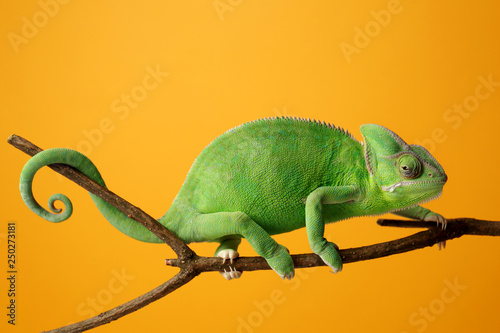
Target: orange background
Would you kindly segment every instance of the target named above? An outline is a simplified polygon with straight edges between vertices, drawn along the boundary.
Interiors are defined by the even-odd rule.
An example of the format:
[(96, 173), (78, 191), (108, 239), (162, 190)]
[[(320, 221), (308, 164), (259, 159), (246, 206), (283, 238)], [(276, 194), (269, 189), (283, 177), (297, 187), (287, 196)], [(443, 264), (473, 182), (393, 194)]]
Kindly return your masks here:
[[(99, 168), (109, 188), (155, 217), (162, 217), (178, 191), (193, 160), (214, 137), (241, 123), (264, 117), (288, 115), (325, 120), (350, 130), (360, 141), (359, 126), (364, 123), (379, 123), (393, 130), (409, 143), (424, 143), (445, 168), (450, 179), (441, 198), (426, 205), (448, 217), (471, 217), (498, 220), (498, 189), (500, 185), (498, 139), (500, 100), (499, 6), (496, 0), (475, 2), (390, 0), (355, 3), (336, 1), (163, 1), (125, 2), (32, 0), (3, 2), (0, 23), (2, 118), (0, 125), (2, 187), (0, 233), (0, 272), (6, 276), (6, 237), (8, 221), (17, 222), (17, 326), (7, 325), (7, 278), (0, 278), (1, 331), (32, 332), (51, 329), (87, 318), (139, 296), (172, 277), (178, 270), (166, 267), (162, 261), (175, 255), (167, 246), (141, 243), (123, 235), (103, 219), (85, 191), (47, 169), (35, 178), (35, 197), (44, 204), (52, 193), (67, 193), (76, 208), (72, 219), (60, 224), (50, 224), (27, 210), (18, 193), (19, 174), (28, 157), (4, 142), (14, 132), (44, 148), (71, 147), (86, 153)], [(246, 272), (240, 280), (227, 282), (217, 273), (204, 274), (172, 294), (95, 332), (151, 331), (262, 332), (330, 331), (349, 332), (499, 332), (500, 254), (499, 238), (470, 236), (450, 241), (445, 252), (430, 248), (377, 260), (346, 265), (342, 274), (332, 275), (326, 267), (298, 271), (295, 280), (284, 283), (273, 271)], [(408, 235), (414, 231), (380, 228), (373, 217), (350, 220), (327, 226), (326, 236), (343, 248), (366, 245)], [(310, 252), (304, 229), (275, 237), (293, 253)], [(213, 255), (215, 244), (192, 245), (199, 254)], [(245, 241), (240, 254), (255, 255)], [(148, 72), (158, 71), (156, 82)]]

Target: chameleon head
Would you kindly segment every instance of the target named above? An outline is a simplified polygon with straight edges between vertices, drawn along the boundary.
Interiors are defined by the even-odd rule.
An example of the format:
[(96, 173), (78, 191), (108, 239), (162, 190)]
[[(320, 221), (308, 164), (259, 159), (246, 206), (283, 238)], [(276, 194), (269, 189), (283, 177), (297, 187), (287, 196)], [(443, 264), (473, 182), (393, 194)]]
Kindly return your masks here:
[(364, 150), (366, 166), (374, 183), (385, 195), (386, 200), (404, 208), (434, 199), (440, 195), (447, 180), (447, 176), (440, 164), (435, 159), (424, 147), (416, 145), (409, 145), (393, 132), (380, 125), (366, 124), (360, 127), (365, 143)]

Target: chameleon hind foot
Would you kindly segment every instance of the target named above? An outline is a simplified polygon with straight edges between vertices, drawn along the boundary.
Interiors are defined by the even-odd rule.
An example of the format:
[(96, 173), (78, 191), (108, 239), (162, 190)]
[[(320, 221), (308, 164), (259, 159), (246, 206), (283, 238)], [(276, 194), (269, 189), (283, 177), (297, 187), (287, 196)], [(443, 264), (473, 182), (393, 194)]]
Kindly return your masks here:
[(228, 270), (227, 272), (225, 268), (223, 272), (220, 272), (221, 275), (228, 280), (237, 279), (241, 277), (242, 273), (241, 271), (237, 271), (235, 268), (231, 267), (229, 267), (229, 272)]
[[(232, 264), (234, 259), (235, 259), (239, 256), (238, 252), (232, 249), (225, 249), (223, 250), (222, 250), (217, 253), (217, 257), (222, 258), (223, 260), (223, 264), (227, 261), (225, 260), (230, 260), (231, 265)], [(234, 267), (229, 267), (229, 272), (225, 269), (219, 273), (227, 280), (237, 279), (241, 277), (242, 273), (241, 271), (237, 271)]]
[(325, 247), (318, 253), (316, 253), (320, 256), (324, 263), (332, 269), (332, 273), (337, 273), (341, 271), (342, 271), (343, 265), (342, 260), (338, 251), (338, 246), (335, 244), (331, 242), (327, 242)]
[(231, 264), (232, 264), (234, 259), (236, 259), (239, 255), (240, 254), (236, 251), (232, 249), (224, 249), (226, 250), (222, 250), (217, 253), (217, 257), (222, 258), (223, 260), (223, 264), (229, 259)]
[(294, 268), (294, 264), (292, 259), (287, 248), (281, 245), (277, 244), (277, 248), (272, 256), (266, 259), (269, 265), (283, 280), (286, 279), (290, 280), (294, 277), (295, 273)]
[(438, 250), (444, 250), (446, 247), (446, 240), (444, 241), (437, 242)]

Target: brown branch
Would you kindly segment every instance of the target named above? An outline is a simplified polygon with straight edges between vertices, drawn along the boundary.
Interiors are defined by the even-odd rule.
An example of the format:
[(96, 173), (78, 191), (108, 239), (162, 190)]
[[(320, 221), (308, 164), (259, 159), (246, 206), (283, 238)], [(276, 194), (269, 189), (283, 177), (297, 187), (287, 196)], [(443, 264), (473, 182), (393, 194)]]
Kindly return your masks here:
[(135, 311), (165, 296), (191, 281), (194, 277), (198, 275), (194, 270), (188, 268), (182, 270), (176, 275), (173, 278), (147, 293), (119, 306), (102, 313), (99, 315), (76, 323), (46, 332), (60, 333), (65, 332), (81, 332), (109, 323)]
[[(434, 245), (434, 244), (466, 235), (479, 235), (500, 236), (500, 222), (486, 221), (467, 218), (460, 218), (456, 219), (449, 219), (446, 230), (437, 227), (435, 223), (418, 221), (396, 220), (388, 220), (382, 219), (377, 222), (383, 226), (389, 226), (423, 228), (429, 228), (427, 230), (399, 239), (372, 245), (354, 248), (338, 250), (341, 256), (344, 264), (374, 259), (402, 253)], [(233, 264), (222, 264), (220, 259), (211, 257), (198, 257), (189, 262), (183, 262), (177, 259), (169, 259), (165, 262), (169, 265), (182, 268), (189, 267), (193, 267), (199, 272), (229, 270), (229, 265), (239, 271), (243, 271), (266, 270), (271, 269), (263, 257), (241, 257), (234, 261)], [(315, 253), (306, 254), (292, 255), (295, 268), (304, 268), (316, 266), (325, 266), (325, 263)]]
[[(178, 238), (176, 235), (143, 211), (81, 173), (77, 170), (69, 166), (61, 164), (51, 164), (49, 167), (71, 180), (88, 191), (100, 197), (117, 208), (131, 218), (139, 222), (161, 239), (172, 248), (179, 258), (182, 261), (197, 257), (194, 251)], [(183, 268), (178, 274), (171, 279), (160, 286), (137, 298), (99, 315), (68, 326), (63, 327), (50, 332), (80, 332), (97, 327), (115, 320), (130, 313), (138, 310), (152, 302), (158, 300), (192, 280), (199, 273), (190, 268)], [(8, 143), (29, 155), (32, 156), (42, 151), (42, 149), (23, 138), (16, 135), (11, 135), (8, 139)]]
[[(111, 191), (90, 179), (77, 170), (67, 165), (61, 164), (53, 164), (48, 166), (88, 191), (100, 197), (117, 208), (131, 218), (139, 222), (161, 239), (174, 250), (180, 259), (188, 258), (194, 255), (194, 252), (173, 233), (139, 208), (131, 204)], [(16, 135), (11, 135), (8, 139), (8, 143), (29, 155), (32, 156), (42, 151), (42, 149), (23, 138)]]
[[(461, 229), (464, 235), (489, 236), (500, 236), (500, 222), (483, 220), (468, 218), (459, 218), (455, 219), (448, 219), (448, 226), (445, 232), (452, 232), (453, 227)], [(409, 228), (431, 228), (435, 227), (435, 222), (428, 222), (409, 220), (385, 219), (380, 219), (377, 223), (382, 226), (387, 226)], [(460, 225), (452, 225), (457, 223)]]
[[(187, 283), (202, 272), (228, 270), (230, 266), (240, 271), (250, 271), (271, 269), (263, 257), (240, 257), (231, 264), (227, 262), (223, 265), (220, 258), (208, 257), (199, 257), (173, 233), (147, 214), (110, 191), (69, 166), (56, 164), (48, 166), (92, 193), (102, 198), (144, 226), (167, 243), (178, 254), (178, 259), (166, 259), (167, 265), (181, 268), (180, 272), (171, 279), (160, 286), (135, 299), (92, 318), (54, 330), (49, 332), (81, 332), (108, 323), (137, 310), (163, 297)], [(443, 241), (467, 235), (481, 235), (500, 236), (500, 222), (478, 220), (467, 218), (448, 220), (448, 227), (444, 230), (436, 227), (434, 223), (400, 220), (379, 220), (378, 223), (383, 226), (389, 226), (426, 228), (428, 229), (404, 238), (382, 243), (339, 251), (344, 263), (349, 263), (373, 259), (406, 252), (430, 246)], [(296, 268), (302, 268), (326, 265), (316, 254), (306, 254), (292, 255)], [(13, 135), (7, 140), (10, 144), (32, 156), (43, 150), (17, 135)]]

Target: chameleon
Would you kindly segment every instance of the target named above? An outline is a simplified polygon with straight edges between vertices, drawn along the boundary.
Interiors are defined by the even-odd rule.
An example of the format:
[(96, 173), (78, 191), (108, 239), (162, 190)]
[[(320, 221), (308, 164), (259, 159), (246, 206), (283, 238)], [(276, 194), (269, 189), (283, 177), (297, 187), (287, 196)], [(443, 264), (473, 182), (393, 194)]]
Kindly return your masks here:
[[(324, 238), (325, 224), (356, 217), (391, 213), (408, 218), (436, 222), (438, 227), (446, 228), (446, 218), (419, 205), (441, 196), (447, 176), (441, 165), (423, 146), (408, 144), (395, 133), (379, 124), (361, 124), (360, 131), (365, 142), (359, 142), (348, 131), (327, 122), (295, 117), (275, 117), (251, 121), (238, 126), (215, 138), (195, 159), (179, 191), (167, 212), (158, 221), (185, 242), (212, 242), (219, 243), (214, 256), (231, 262), (239, 256), (237, 249), (243, 237), (282, 279), (294, 278), (294, 264), (287, 248), (275, 241), (271, 236), (288, 232), (305, 227), (310, 247), (334, 273), (341, 271), (343, 266), (338, 246)], [(20, 179), (20, 192), (25, 203), (34, 213), (51, 222), (60, 222), (69, 218), (73, 210), (71, 201), (63, 194), (54, 194), (49, 199), (49, 211), (39, 205), (33, 195), (32, 184), (35, 173), (42, 167), (54, 163), (70, 165), (100, 184), (106, 186), (97, 168), (86, 156), (74, 150), (63, 148), (52, 148), (34, 155), (23, 167)], [(139, 241), (154, 243), (162, 242), (157, 236), (96, 195), (91, 194), (94, 203), (105, 218), (121, 232)], [(228, 279), (240, 278), (242, 272), (232, 269), (220, 273)], [(64, 203), (64, 210), (54, 206), (56, 200)]]

